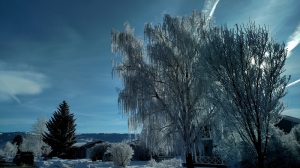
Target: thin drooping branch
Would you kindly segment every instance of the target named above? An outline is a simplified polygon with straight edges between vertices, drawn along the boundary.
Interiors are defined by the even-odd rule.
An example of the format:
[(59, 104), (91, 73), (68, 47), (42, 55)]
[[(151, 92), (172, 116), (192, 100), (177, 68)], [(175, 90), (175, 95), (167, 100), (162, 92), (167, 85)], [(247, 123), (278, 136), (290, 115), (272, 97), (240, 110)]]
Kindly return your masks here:
[[(192, 146), (196, 139), (200, 141), (201, 128), (207, 125), (209, 120), (213, 115), (214, 111), (210, 102), (206, 99), (210, 83), (207, 82), (202, 68), (198, 66), (203, 59), (198, 47), (204, 44), (203, 40), (207, 30), (205, 27), (211, 23), (200, 13), (194, 12), (191, 16), (177, 17), (165, 16), (162, 25), (157, 25), (145, 24), (144, 37), (146, 44), (143, 44), (142, 41), (134, 36), (133, 29), (126, 23), (124, 32), (112, 31), (112, 51), (121, 56), (121, 59), (116, 57), (113, 70), (113, 74), (117, 74), (123, 84), (124, 88), (119, 90), (119, 106), (124, 114), (129, 116), (131, 124), (135, 129), (140, 123), (147, 135), (151, 133), (158, 135), (173, 136), (173, 141), (180, 142), (189, 154)], [(155, 124), (161, 128), (152, 128)], [(162, 134), (154, 131), (159, 130)]]

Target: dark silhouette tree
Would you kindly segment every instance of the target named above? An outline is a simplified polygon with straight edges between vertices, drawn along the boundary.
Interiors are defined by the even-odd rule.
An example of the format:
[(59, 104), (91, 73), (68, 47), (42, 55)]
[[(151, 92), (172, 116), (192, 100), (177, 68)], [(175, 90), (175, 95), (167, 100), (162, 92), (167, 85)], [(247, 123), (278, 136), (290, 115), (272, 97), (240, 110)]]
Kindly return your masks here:
[(60, 156), (66, 151), (75, 143), (76, 143), (75, 138), (75, 130), (76, 125), (75, 123), (74, 114), (70, 113), (69, 108), (69, 107), (66, 101), (63, 101), (54, 113), (53, 116), (46, 124), (47, 127), (49, 132), (47, 134), (47, 132), (43, 134), (43, 141), (48, 144), (52, 148), (52, 152), (48, 155), (51, 157), (56, 156)]
[(18, 149), (17, 153), (18, 152), (19, 154), (20, 150), (20, 146), (23, 142), (23, 137), (20, 135), (16, 135), (13, 140), (12, 143), (17, 145)]

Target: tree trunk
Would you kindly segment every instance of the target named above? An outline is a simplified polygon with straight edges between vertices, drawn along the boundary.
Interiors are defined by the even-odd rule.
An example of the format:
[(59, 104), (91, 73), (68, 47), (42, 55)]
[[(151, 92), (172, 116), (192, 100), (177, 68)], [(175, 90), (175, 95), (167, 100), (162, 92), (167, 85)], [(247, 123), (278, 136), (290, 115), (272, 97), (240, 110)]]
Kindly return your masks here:
[(259, 151), (258, 152), (258, 159), (257, 157), (258, 161), (258, 168), (264, 168), (265, 167), (264, 164), (264, 157), (261, 150)]
[(194, 168), (193, 161), (193, 157), (190, 151), (187, 151), (186, 154), (186, 167), (189, 168)]
[(256, 146), (257, 158), (257, 162), (258, 160), (257, 165), (258, 163), (258, 168), (264, 168), (265, 167), (264, 164), (264, 157), (261, 147), (261, 142), (258, 142)]

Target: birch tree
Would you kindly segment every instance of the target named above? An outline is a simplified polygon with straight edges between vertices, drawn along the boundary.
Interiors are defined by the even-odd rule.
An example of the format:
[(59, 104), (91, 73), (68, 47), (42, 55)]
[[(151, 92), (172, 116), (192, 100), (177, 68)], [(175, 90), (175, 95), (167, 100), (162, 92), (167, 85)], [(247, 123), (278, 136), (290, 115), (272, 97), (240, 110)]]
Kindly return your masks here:
[(160, 131), (168, 130), (165, 135), (176, 133), (183, 145), (185, 152), (187, 166), (192, 168), (192, 146), (194, 142), (200, 141), (201, 128), (208, 123), (210, 117), (212, 117), (213, 110), (205, 97), (207, 93), (208, 83), (196, 65), (202, 58), (201, 53), (196, 46), (202, 45), (204, 36), (208, 22), (202, 14), (195, 12), (191, 15), (182, 17), (172, 17), (169, 15), (165, 15), (162, 24), (153, 25), (149, 24), (145, 25), (144, 33), (145, 45), (141, 39), (134, 36), (134, 30), (125, 22), (125, 32), (113, 30), (111, 35), (112, 39), (112, 51), (122, 58), (115, 57), (114, 61), (113, 74), (118, 76), (123, 83), (124, 88), (119, 90), (119, 96), (118, 101), (123, 113), (129, 115), (129, 123), (131, 128), (136, 129), (138, 125), (146, 123), (150, 125), (158, 122), (163, 123)]
[(43, 133), (47, 132), (47, 128), (46, 125), (47, 121), (45, 117), (40, 117), (40, 119), (39, 117), (33, 125), (32, 124), (33, 132), (36, 134), (40, 135), (39, 140), (42, 141), (43, 141), (42, 134), (45, 134)]
[(33, 130), (31, 133), (27, 134), (27, 136), (24, 144), (24, 148), (28, 150), (26, 151), (32, 151), (37, 157), (48, 154), (44, 149), (45, 148), (48, 146), (43, 140), (43, 133), (44, 135), (47, 131), (47, 129), (46, 125), (47, 121), (45, 117), (41, 117), (36, 120), (36, 121), (32, 126)]
[(258, 167), (264, 167), (264, 162), (266, 155), (270, 130), (270, 125), (275, 122), (278, 116), (284, 110), (284, 104), (280, 101), (286, 94), (285, 90), (289, 77), (283, 75), (287, 52), (284, 44), (280, 44), (268, 36), (270, 32), (264, 27), (256, 27), (254, 23), (250, 23), (246, 26), (237, 26), (233, 29), (229, 29), (225, 26), (218, 28), (212, 28), (206, 37), (207, 43), (204, 50), (200, 50), (205, 52), (207, 73), (208, 72), (211, 79), (215, 84), (212, 94), (212, 99), (215, 105), (222, 108), (224, 112), (224, 118), (239, 134), (243, 141), (250, 145), (256, 152)]
[(175, 129), (170, 125), (169, 121), (164, 120), (163, 121), (161, 117), (159, 120), (154, 120), (154, 117), (148, 117), (143, 123), (143, 128), (141, 131), (140, 137), (143, 144), (144, 145), (151, 151), (151, 154), (155, 154), (157, 155), (161, 154), (165, 155), (176, 154), (180, 154), (181, 150), (180, 145), (177, 144), (182, 144), (179, 138), (178, 139), (179, 136), (177, 132), (173, 132), (176, 128)]

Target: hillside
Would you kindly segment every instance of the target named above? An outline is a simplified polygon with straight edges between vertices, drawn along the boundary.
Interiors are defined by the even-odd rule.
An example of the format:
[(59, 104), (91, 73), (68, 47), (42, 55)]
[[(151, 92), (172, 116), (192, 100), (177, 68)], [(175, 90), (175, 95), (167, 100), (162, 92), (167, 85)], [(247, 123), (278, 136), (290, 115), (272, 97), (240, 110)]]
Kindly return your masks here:
[[(80, 134), (77, 134), (76, 137), (76, 141), (79, 142), (89, 142), (99, 140), (110, 142), (122, 142), (123, 140), (127, 140), (130, 138), (129, 134), (108, 133), (107, 133), (84, 133)], [(5, 133), (0, 133), (0, 149), (3, 149), (5, 145), (6, 142), (9, 141), (11, 142), (16, 135), (21, 134), (23, 138), (24, 136), (26, 139), (26, 132), (9, 132)], [(134, 139), (135, 135), (131, 135), (131, 138)]]

